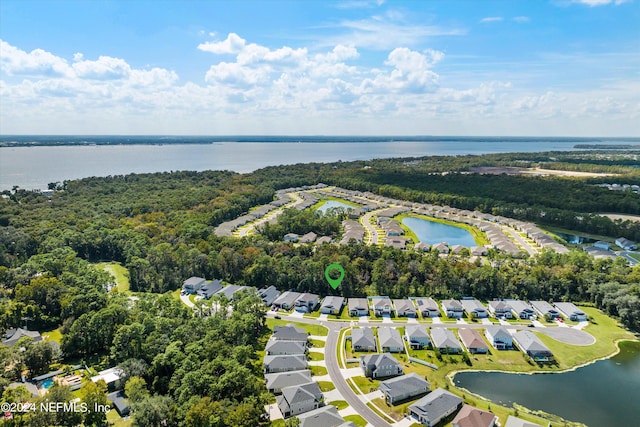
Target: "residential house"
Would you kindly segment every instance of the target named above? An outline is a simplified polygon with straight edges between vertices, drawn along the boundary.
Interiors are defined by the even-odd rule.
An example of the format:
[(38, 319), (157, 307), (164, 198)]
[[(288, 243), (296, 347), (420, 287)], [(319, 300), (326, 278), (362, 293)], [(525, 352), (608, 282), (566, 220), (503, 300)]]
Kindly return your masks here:
[(572, 303), (570, 302), (554, 302), (554, 306), (558, 309), (559, 312), (567, 318), (572, 321), (587, 321), (588, 317), (586, 313), (581, 310)]
[(375, 316), (379, 316), (377, 317), (388, 315), (392, 315), (394, 311), (391, 300), (387, 297), (383, 297), (375, 296), (371, 298)]
[(465, 404), (452, 421), (452, 427), (494, 427), (498, 419), (493, 413), (481, 410), (475, 407)]
[(504, 427), (543, 427), (542, 425), (528, 421), (509, 415), (507, 419), (506, 423)]
[(438, 349), (440, 353), (447, 354), (456, 354), (462, 352), (462, 348), (459, 342), (456, 338), (454, 334), (451, 330), (443, 328), (431, 328), (431, 335), (433, 347)]
[(315, 245), (329, 244), (332, 242), (332, 238), (329, 236), (324, 236), (317, 238), (315, 242), (317, 244)]
[(488, 340), (495, 349), (502, 350), (509, 349), (513, 347), (513, 337), (505, 327), (500, 325), (492, 325), (486, 327), (485, 331), (485, 335)]
[(487, 310), (477, 299), (473, 298), (464, 298), (460, 301), (463, 307), (465, 313), (466, 312), (468, 317), (473, 318), (487, 318), (488, 314)]
[(31, 397), (35, 398), (39, 398), (40, 397), (40, 393), (37, 385), (32, 382), (11, 382), (13, 383), (9, 383), (6, 387), (5, 390), (9, 390), (18, 388), (19, 387), (24, 387), (30, 394), (31, 392)]
[(197, 291), (197, 295), (205, 299), (208, 299), (221, 290), (223, 287), (221, 280), (217, 279), (212, 281), (208, 282)]
[(289, 233), (284, 236), (284, 241), (287, 242), (298, 242), (298, 241), (300, 237), (298, 234), (294, 233)]
[(461, 408), (463, 404), (463, 399), (441, 388), (438, 388), (422, 398), (417, 402), (409, 406), (409, 411), (410, 415), (423, 425), (429, 427), (433, 427), (449, 416), (453, 414)]
[(556, 309), (549, 303), (545, 301), (529, 301), (534, 309), (540, 316), (547, 317), (551, 319), (557, 319), (560, 315), (559, 311)]
[(427, 332), (427, 328), (425, 326), (418, 324), (408, 324), (405, 328), (405, 333), (406, 339), (410, 346), (414, 349), (418, 349), (429, 348), (431, 345), (431, 340)]
[(298, 341), (282, 340), (276, 339), (272, 337), (267, 342), (265, 349), (266, 355), (293, 355), (306, 354), (307, 350), (307, 341)]
[(384, 352), (398, 353), (404, 351), (404, 344), (399, 332), (395, 329), (390, 327), (378, 327), (378, 337), (380, 344), (381, 351)]
[(488, 252), (487, 248), (483, 246), (472, 246), (470, 249), (471, 255), (474, 256), (486, 256)]
[(499, 318), (511, 319), (513, 318), (511, 305), (505, 301), (494, 300), (488, 303), (488, 310), (494, 317)]
[(536, 316), (535, 311), (531, 305), (523, 301), (519, 300), (506, 300), (511, 307), (513, 314), (518, 318), (526, 320), (535, 319)]
[(270, 287), (260, 289), (258, 292), (259, 296), (267, 307), (270, 307), (274, 302), (281, 294), (274, 286), (268, 286)]
[(394, 299), (393, 302), (396, 314), (399, 317), (409, 317), (413, 318), (417, 317), (416, 309), (412, 301), (408, 299)]
[(430, 246), (428, 243), (422, 242), (420, 242), (414, 245), (414, 250), (419, 251), (428, 251), (430, 250)]
[(448, 254), (449, 252), (449, 248), (448, 243), (444, 242), (440, 242), (442, 243), (437, 243), (433, 245), (432, 245), (431, 249), (441, 254)]
[(489, 352), (488, 346), (487, 345), (478, 331), (474, 329), (464, 328), (458, 330), (459, 336), (464, 346), (470, 354), (485, 354)]
[(317, 237), (317, 234), (313, 232), (308, 232), (299, 238), (299, 242), (302, 243), (311, 243), (315, 241)]
[(406, 249), (406, 245), (408, 240), (408, 238), (402, 237), (388, 237), (385, 241), (384, 245), (388, 247), (393, 247), (393, 248), (402, 250)]
[(20, 328), (11, 328), (6, 331), (5, 336), (1, 343), (5, 346), (9, 347), (13, 347), (21, 338), (25, 337), (29, 338), (30, 341), (35, 342), (42, 341), (42, 337), (38, 331), (30, 331), (26, 329)]
[[(109, 391), (114, 391), (123, 387), (124, 385), (125, 374), (123, 370), (116, 366), (98, 372), (98, 374), (90, 378), (92, 382), (96, 383), (101, 380), (105, 382), (107, 386)], [(38, 376), (32, 380), (34, 381), (38, 381)], [(39, 377), (40, 378), (44, 378), (44, 375)]]
[(609, 251), (610, 249), (611, 244), (609, 242), (603, 241), (596, 241), (593, 245), (595, 248), (606, 251)]
[(295, 310), (300, 312), (307, 313), (311, 312), (315, 310), (319, 303), (319, 296), (315, 294), (309, 293), (304, 293), (296, 300), (295, 305)]
[(349, 298), (348, 301), (349, 316), (369, 316), (369, 309), (368, 300), (365, 298)]
[(615, 240), (615, 244), (621, 248), (626, 251), (633, 251), (638, 249), (638, 246), (633, 242), (623, 237), (621, 237)]
[(365, 376), (373, 379), (391, 377), (404, 374), (404, 372), (399, 362), (389, 353), (383, 353), (381, 354), (374, 354), (361, 356), (360, 364)]
[(265, 356), (263, 365), (265, 374), (293, 371), (304, 370), (308, 367), (306, 359), (304, 355), (280, 355), (270, 356)]
[(324, 406), (299, 415), (297, 417), (300, 422), (299, 427), (328, 427), (355, 426), (350, 423), (346, 423), (344, 419), (340, 416), (336, 407), (331, 405), (327, 406)]
[(273, 303), (273, 305), (279, 308), (284, 310), (288, 310), (292, 309), (295, 305), (296, 300), (303, 294), (291, 291), (286, 291), (279, 296)]
[(191, 294), (195, 294), (201, 287), (205, 285), (206, 281), (204, 278), (196, 277), (191, 277), (184, 281), (182, 288), (185, 293)]
[(282, 414), (285, 419), (294, 416), (316, 409), (324, 405), (324, 397), (317, 382), (311, 382), (304, 384), (286, 387), (281, 390), (282, 394), (276, 397), (278, 406)]
[(452, 299), (448, 299), (443, 301), (442, 299), (441, 304), (445, 313), (447, 317), (452, 318), (463, 318), (463, 307), (460, 301)]
[(282, 389), (286, 387), (307, 383), (312, 381), (311, 370), (298, 370), (300, 371), (280, 372), (281, 373), (266, 374), (265, 377), (266, 387), (270, 393), (280, 394)]
[(245, 286), (231, 285), (227, 285), (221, 289), (215, 294), (219, 296), (223, 296), (226, 298), (231, 301), (235, 299), (235, 294), (240, 291), (248, 288)]
[(372, 329), (368, 327), (353, 329), (351, 333), (352, 347), (353, 351), (377, 351), (376, 339), (373, 334)]
[(438, 305), (434, 299), (430, 298), (417, 298), (415, 301), (419, 311), (420, 311), (422, 317), (426, 318), (439, 317), (441, 314)]
[(283, 326), (274, 326), (274, 331), (272, 335), (271, 339), (277, 340), (292, 341), (305, 341), (306, 343), (309, 334), (305, 330), (301, 328), (296, 327), (290, 324)]
[(427, 380), (415, 373), (409, 373), (411, 374), (404, 375), (383, 381), (379, 384), (379, 390), (384, 394), (386, 402), (392, 405), (429, 393), (431, 385)]
[(130, 409), (128, 399), (127, 399), (123, 390), (118, 390), (107, 395), (107, 400), (111, 403), (113, 408), (115, 408), (117, 412), (120, 417), (127, 417), (130, 413)]
[(513, 335), (513, 340), (520, 350), (537, 362), (552, 362), (554, 358), (552, 353), (532, 332), (524, 330), (526, 331), (519, 331)]
[(328, 296), (324, 298), (324, 299), (320, 308), (320, 312), (323, 314), (328, 314), (339, 315), (343, 305), (344, 305), (344, 298), (340, 296)]

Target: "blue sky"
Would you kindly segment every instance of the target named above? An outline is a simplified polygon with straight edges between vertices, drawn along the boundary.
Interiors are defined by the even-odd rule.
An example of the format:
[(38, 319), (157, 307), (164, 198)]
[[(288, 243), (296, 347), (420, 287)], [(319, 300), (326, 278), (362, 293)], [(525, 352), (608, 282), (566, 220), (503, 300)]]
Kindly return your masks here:
[(487, 135), (640, 136), (640, 8), (638, 0), (434, 1), (353, 0), (337, 1), (233, 1), (165, 0), (91, 1), (0, 0), (0, 134), (190, 134)]

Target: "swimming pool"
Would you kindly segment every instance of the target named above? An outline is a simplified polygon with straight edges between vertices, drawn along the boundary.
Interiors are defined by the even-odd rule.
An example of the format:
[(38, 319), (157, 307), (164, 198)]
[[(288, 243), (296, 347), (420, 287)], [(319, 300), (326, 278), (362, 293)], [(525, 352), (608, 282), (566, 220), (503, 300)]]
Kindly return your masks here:
[(47, 389), (51, 387), (53, 385), (54, 381), (53, 379), (48, 379), (44, 381), (43, 381), (41, 385), (41, 388)]

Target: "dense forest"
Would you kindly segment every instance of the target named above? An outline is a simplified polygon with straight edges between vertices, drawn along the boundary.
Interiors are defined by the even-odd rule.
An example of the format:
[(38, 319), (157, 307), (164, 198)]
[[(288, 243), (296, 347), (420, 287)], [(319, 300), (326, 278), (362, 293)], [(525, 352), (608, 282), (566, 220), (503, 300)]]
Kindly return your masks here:
[[(596, 260), (578, 249), (564, 255), (546, 251), (535, 257), (515, 259), (490, 250), (488, 263), (470, 260), (464, 256), (439, 257), (436, 253), (420, 253), (360, 244), (311, 246), (282, 243), (282, 233), (292, 231), (334, 235), (339, 232), (340, 216), (290, 211), (260, 233), (244, 238), (216, 237), (214, 227), (272, 199), (277, 189), (321, 182), (408, 200), (472, 209), (596, 234), (640, 240), (640, 224), (629, 221), (613, 221), (594, 213), (601, 212), (640, 214), (640, 195), (631, 192), (613, 191), (595, 185), (601, 183), (640, 184), (636, 158), (615, 153), (539, 153), (382, 160), (270, 167), (245, 175), (228, 172), (179, 172), (90, 178), (51, 184), (58, 189), (51, 198), (17, 188), (3, 193), (0, 208), (0, 329), (19, 326), (28, 318), (30, 329), (48, 330), (61, 327), (61, 352), (71, 360), (101, 359), (105, 365), (118, 364), (126, 368), (137, 425), (179, 425), (254, 426), (260, 423), (260, 405), (264, 400), (257, 355), (265, 338), (264, 314), (252, 294), (234, 302), (233, 315), (222, 310), (207, 318), (196, 317), (167, 292), (178, 289), (187, 277), (198, 276), (258, 287), (273, 285), (282, 290), (294, 289), (327, 295), (324, 267), (338, 261), (345, 269), (346, 275), (338, 292), (347, 297), (367, 295), (457, 297), (472, 295), (480, 299), (515, 298), (589, 302), (621, 320), (628, 327), (640, 332), (640, 267), (630, 268), (623, 259)], [(56, 357), (35, 346), (21, 354), (0, 347), (1, 391), (23, 366), (36, 373)], [(535, 167), (608, 173), (617, 175), (585, 178), (485, 175), (470, 172), (478, 166)], [(101, 261), (118, 261), (129, 270), (132, 296), (108, 291), (112, 277), (92, 264)], [(30, 425), (48, 425), (46, 421), (33, 420)]]

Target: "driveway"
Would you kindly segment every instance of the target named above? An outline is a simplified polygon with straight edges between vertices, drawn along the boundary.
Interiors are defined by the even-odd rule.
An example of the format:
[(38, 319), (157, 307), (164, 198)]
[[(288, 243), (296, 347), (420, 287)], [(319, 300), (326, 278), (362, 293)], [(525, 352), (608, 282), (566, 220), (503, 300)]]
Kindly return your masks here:
[(189, 298), (189, 294), (184, 294), (186, 295), (180, 295), (180, 298), (183, 303), (189, 307), (192, 308), (194, 307), (194, 303), (191, 302)]

